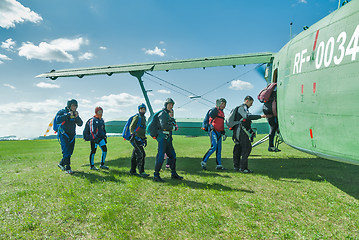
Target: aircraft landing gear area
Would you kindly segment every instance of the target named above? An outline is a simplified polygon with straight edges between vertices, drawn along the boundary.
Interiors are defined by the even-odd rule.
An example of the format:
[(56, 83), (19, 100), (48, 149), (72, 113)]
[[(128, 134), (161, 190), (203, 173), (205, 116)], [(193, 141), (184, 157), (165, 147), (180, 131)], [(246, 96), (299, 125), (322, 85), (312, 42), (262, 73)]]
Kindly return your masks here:
[[(274, 143), (275, 148), (278, 149), (279, 145), (284, 142), (279, 131), (277, 131), (275, 136)], [(259, 145), (267, 141), (268, 139), (269, 141), (269, 134), (267, 135), (252, 145), (252, 148), (254, 148), (254, 147)]]

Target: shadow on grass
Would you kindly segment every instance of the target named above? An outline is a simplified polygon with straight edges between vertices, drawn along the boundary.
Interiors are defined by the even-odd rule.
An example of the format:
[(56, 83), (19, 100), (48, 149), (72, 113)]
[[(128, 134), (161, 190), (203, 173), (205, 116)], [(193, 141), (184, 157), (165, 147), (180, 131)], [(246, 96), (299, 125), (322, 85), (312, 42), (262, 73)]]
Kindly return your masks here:
[[(359, 182), (359, 166), (318, 158), (263, 158), (259, 159), (249, 159), (249, 167), (256, 172), (254, 174), (267, 176), (280, 181), (295, 182), (300, 183), (300, 179), (318, 182), (329, 182), (338, 188), (357, 199), (359, 199), (359, 184), (355, 184)], [(192, 175), (197, 175), (203, 177), (232, 178), (231, 173), (236, 174), (232, 169), (232, 159), (228, 158), (223, 158), (223, 164), (230, 170), (220, 171), (215, 169), (216, 164), (214, 159), (211, 158), (207, 164), (209, 170), (205, 171), (200, 167), (201, 158), (177, 158), (177, 171), (186, 173)], [(166, 179), (168, 170), (165, 170), (165, 164), (164, 162), (162, 172), (167, 184), (177, 185), (182, 184), (189, 187), (201, 189), (211, 189), (227, 191), (241, 191), (253, 193), (252, 190), (239, 189), (227, 187), (220, 182), (209, 184), (191, 181), (187, 179), (180, 181), (170, 180)], [(130, 158), (119, 158), (105, 162), (110, 168), (106, 181), (120, 181), (115, 178), (115, 175), (123, 176), (127, 176), (130, 168)], [(145, 167), (146, 171), (152, 175), (155, 161), (155, 157), (147, 157)], [(105, 177), (99, 176), (96, 172), (92, 174), (82, 173), (93, 181), (100, 181)], [(123, 170), (111, 169), (111, 166), (118, 168), (127, 168), (128, 170)], [(153, 180), (150, 176), (147, 180)]]
[[(126, 158), (119, 158), (107, 161), (106, 160), (106, 165), (110, 167), (110, 170), (100, 170), (101, 174), (97, 171), (91, 172), (92, 173), (81, 172), (81, 174), (73, 174), (76, 175), (88, 178), (92, 182), (97, 182), (105, 180), (110, 181), (121, 182), (114, 176), (129, 176), (130, 159)], [(181, 185), (192, 188), (199, 189), (206, 189), (222, 191), (238, 191), (250, 193), (255, 193), (251, 190), (244, 189), (240, 188), (232, 188), (224, 185), (220, 183), (211, 183), (211, 184), (192, 181), (187, 179), (181, 180), (179, 181), (168, 178), (170, 175), (170, 171), (165, 169), (165, 162), (163, 168), (161, 172), (161, 177), (165, 180), (164, 184), (175, 185)], [(183, 171), (190, 174), (195, 174), (206, 177), (215, 177), (230, 178), (230, 176), (218, 174), (228, 171), (217, 171), (217, 173), (209, 171), (203, 171), (196, 163), (197, 169), (196, 169), (188, 165), (193, 165), (194, 160), (197, 161), (199, 160), (197, 159), (180, 158), (176, 161), (180, 161), (180, 166), (176, 169), (179, 171)], [(153, 169), (155, 160), (154, 156), (147, 159), (146, 157), (146, 170), (149, 174), (153, 172), (148, 169)], [(152, 173), (150, 176), (143, 179), (152, 181)], [(103, 177), (102, 175), (106, 174), (109, 176)], [(89, 167), (89, 165), (81, 165), (84, 166)], [(188, 168), (191, 171), (187, 171)]]
[(357, 199), (359, 199), (359, 185), (357, 184), (359, 181), (359, 166), (333, 161), (320, 158), (283, 158), (279, 159), (267, 158), (261, 159), (250, 159), (249, 163), (255, 172), (257, 174), (269, 176), (270, 178), (282, 181), (291, 181), (288, 179), (298, 179), (309, 180), (319, 182), (325, 181), (329, 182), (338, 188)]
[(224, 191), (236, 191), (248, 193), (254, 193), (254, 191), (250, 189), (251, 190), (240, 188), (233, 188), (217, 183), (208, 184), (192, 181), (184, 179), (184, 180), (179, 181), (177, 180), (170, 180), (165, 182), (172, 185), (180, 185), (192, 188), (199, 189), (206, 189)]
[(112, 182), (114, 182), (121, 183), (122, 181), (116, 178), (114, 174), (111, 174), (107, 171), (103, 171), (101, 172), (107, 174), (107, 176), (99, 175), (101, 174), (97, 171), (90, 172), (80, 171), (74, 171), (73, 176), (76, 177), (84, 178), (88, 179), (91, 183)]

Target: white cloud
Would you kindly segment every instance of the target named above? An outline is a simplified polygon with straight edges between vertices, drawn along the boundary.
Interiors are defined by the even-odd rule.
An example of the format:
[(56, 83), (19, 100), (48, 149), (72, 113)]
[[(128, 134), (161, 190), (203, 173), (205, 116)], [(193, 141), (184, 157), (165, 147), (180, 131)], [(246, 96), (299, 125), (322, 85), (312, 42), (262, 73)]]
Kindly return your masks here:
[(45, 42), (41, 42), (38, 47), (37, 45), (36, 47), (32, 42), (22, 43), (22, 47), (19, 48), (19, 56), (23, 56), (27, 58), (28, 59), (37, 59), (45, 61), (70, 62), (71, 64), (74, 60), (73, 56), (62, 49), (58, 48), (57, 46), (51, 45)]
[(37, 23), (43, 20), (41, 16), (33, 11), (30, 10), (30, 8), (24, 7), (22, 4), (15, 0), (4, 0), (0, 1), (0, 27), (5, 28), (7, 29), (11, 27), (15, 27), (15, 24), (20, 23), (22, 23), (26, 21)]
[(88, 40), (81, 37), (74, 39), (70, 39), (62, 38), (56, 39), (50, 42), (50, 44), (58, 47), (64, 50), (65, 51), (77, 51), (80, 49), (81, 45), (87, 45), (89, 44), (89, 40)]
[(251, 83), (239, 80), (235, 80), (231, 82), (231, 86), (229, 88), (236, 90), (249, 90), (253, 88), (254, 87)]
[(8, 87), (12, 89), (16, 89), (17, 88), (12, 85), (8, 84), (3, 84), (3, 86)]
[(85, 99), (78, 99), (79, 104), (83, 105), (84, 104), (90, 104), (93, 102), (91, 100)]
[(94, 106), (91, 100), (85, 99), (77, 99), (77, 100), (79, 104), (80, 107), (81, 105), (81, 109), (87, 108), (91, 109), (95, 107)]
[(151, 55), (157, 55), (163, 57), (161, 56), (165, 56), (164, 51), (166, 50), (164, 49), (160, 49), (156, 46), (154, 50), (148, 49), (142, 49), (144, 50), (146, 54)]
[(159, 104), (164, 104), (164, 101), (162, 100), (157, 100), (159, 99), (155, 100), (154, 99), (153, 103), (158, 105)]
[(73, 98), (75, 95), (77, 97), (81, 95), (78, 93), (66, 92), (67, 95), (70, 95), (70, 98)]
[(79, 56), (79, 60), (89, 60), (93, 58), (94, 56), (92, 53), (88, 52), (85, 53)]
[(57, 100), (53, 100), (47, 99), (47, 100), (39, 102), (20, 102), (14, 103), (0, 104), (0, 114), (5, 114), (12, 113), (21, 114), (32, 113), (41, 114), (45, 113), (52, 112), (56, 113), (59, 107), (65, 105)]
[(89, 41), (81, 37), (76, 39), (66, 39), (62, 38), (51, 41), (50, 43), (42, 42), (37, 46), (32, 43), (33, 42), (22, 43), (22, 47), (19, 48), (19, 56), (23, 56), (29, 59), (37, 59), (45, 61), (70, 62), (70, 63), (74, 62), (74, 57), (67, 51), (77, 51), (80, 49), (81, 45), (88, 44)]
[(160, 41), (161, 46), (162, 45), (166, 43), (164, 41)]
[[(15, 102), (3, 104), (0, 103), (0, 118), (7, 119), (2, 125), (0, 136), (5, 136), (14, 135), (21, 138), (31, 137), (31, 138), (40, 136), (45, 134), (47, 128), (57, 112), (66, 106), (66, 100), (62, 99), (44, 99), (43, 101), (33, 102), (26, 102), (24, 101), (16, 103)], [(97, 102), (93, 99), (89, 99), (77, 98), (79, 105), (78, 111), (84, 123), (93, 116), (95, 107), (99, 105), (104, 108), (105, 121), (116, 120), (120, 119), (125, 120), (130, 116), (137, 112), (137, 106), (145, 101), (143, 98), (126, 93), (120, 93), (122, 94), (104, 96), (100, 98), (99, 102)], [(76, 127), (76, 131), (79, 135), (82, 133), (84, 126), (80, 127)], [(52, 129), (49, 134), (53, 134)]]
[(18, 137), (37, 137), (44, 134), (49, 124), (55, 115), (58, 110), (64, 107), (64, 103), (57, 100), (46, 99), (46, 100), (38, 102), (23, 102), (0, 104), (0, 118), (5, 118), (6, 116), (7, 121), (3, 125), (1, 133), (0, 132), (1, 136), (14, 135)]
[(34, 85), (40, 88), (60, 88), (60, 87), (59, 85), (43, 82), (39, 82), (41, 83), (36, 83), (38, 84)]
[(302, 3), (307, 4), (307, 0), (298, 0), (299, 3)]
[(105, 111), (108, 112), (122, 112), (125, 108), (133, 106), (137, 106), (145, 101), (144, 98), (143, 98), (126, 93), (121, 93), (119, 94), (109, 94), (111, 95), (101, 97), (99, 101), (94, 105), (97, 105), (102, 107), (107, 110)]
[(2, 42), (1, 47), (2, 48), (7, 50), (11, 50), (16, 46), (16, 42), (15, 42), (10, 38), (8, 39), (4, 42)]
[(98, 47), (102, 50), (107, 50), (107, 47), (103, 46)]
[(161, 89), (161, 90), (156, 91), (159, 93), (165, 94), (169, 94), (172, 93), (168, 90)]
[(2, 60), (12, 60), (10, 58), (5, 55), (1, 54), (0, 55), (0, 64), (4, 63), (3, 62)]

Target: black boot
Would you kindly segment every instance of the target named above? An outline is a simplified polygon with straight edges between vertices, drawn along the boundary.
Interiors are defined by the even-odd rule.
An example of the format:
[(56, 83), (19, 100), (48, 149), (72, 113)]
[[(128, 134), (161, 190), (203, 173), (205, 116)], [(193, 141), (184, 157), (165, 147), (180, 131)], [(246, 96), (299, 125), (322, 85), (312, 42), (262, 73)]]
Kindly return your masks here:
[(171, 179), (182, 180), (183, 178), (183, 177), (178, 175), (176, 172), (172, 172)]

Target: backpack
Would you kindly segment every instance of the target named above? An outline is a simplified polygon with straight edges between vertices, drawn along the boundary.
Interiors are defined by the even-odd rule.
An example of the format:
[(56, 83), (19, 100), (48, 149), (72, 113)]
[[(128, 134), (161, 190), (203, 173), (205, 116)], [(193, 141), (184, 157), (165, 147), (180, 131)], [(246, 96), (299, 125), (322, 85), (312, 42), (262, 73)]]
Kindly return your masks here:
[(63, 123), (58, 124), (57, 121), (60, 116), (59, 113), (59, 111), (55, 116), (53, 120), (53, 129), (55, 133), (58, 132), (60, 127), (65, 124), (65, 121), (61, 122)]
[[(127, 121), (125, 125), (122, 133), (122, 138), (123, 136), (124, 140), (128, 140), (129, 141), (131, 137), (130, 126), (132, 122), (134, 116), (138, 115), (140, 114), (136, 114), (132, 116), (127, 120)], [(141, 117), (139, 115), (138, 123), (137, 121), (136, 129), (141, 125), (141, 121), (142, 121)]]
[(226, 124), (231, 131), (232, 129), (235, 125), (235, 121), (239, 121), (241, 117), (239, 113), (238, 114), (238, 110), (239, 106), (238, 106), (233, 109), (232, 109), (228, 118), (227, 120), (226, 118)]
[(267, 102), (269, 99), (273, 91), (277, 84), (278, 83), (272, 83), (270, 84), (259, 93), (257, 97), (260, 102), (263, 103)]
[(147, 126), (147, 132), (151, 137), (155, 139), (158, 135), (158, 131), (160, 128), (159, 118), (158, 117), (159, 113), (163, 111), (164, 110), (161, 110), (156, 113), (155, 113), (153, 117)]
[(90, 129), (90, 122), (92, 118), (90, 119), (86, 122), (85, 127), (83, 131), (83, 139), (86, 141), (90, 141), (94, 140), (95, 136), (94, 138), (94, 135), (91, 134)]
[(202, 124), (202, 130), (204, 130), (204, 131), (208, 132), (210, 128), (209, 117), (210, 119), (209, 113), (214, 109), (216, 108), (213, 108), (209, 110), (208, 111), (205, 116)]

